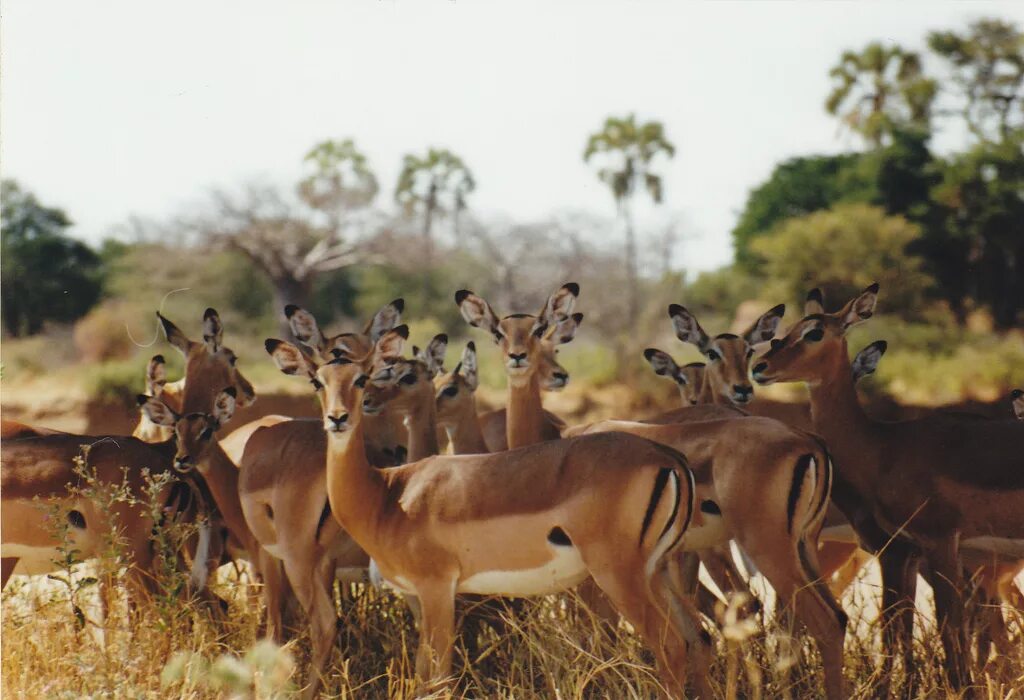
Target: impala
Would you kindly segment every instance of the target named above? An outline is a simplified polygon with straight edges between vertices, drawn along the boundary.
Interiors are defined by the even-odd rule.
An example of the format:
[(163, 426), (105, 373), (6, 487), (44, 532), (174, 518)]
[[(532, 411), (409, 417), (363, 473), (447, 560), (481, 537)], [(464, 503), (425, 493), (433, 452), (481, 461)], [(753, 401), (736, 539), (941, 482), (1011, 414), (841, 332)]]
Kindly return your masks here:
[(700, 510), (681, 550), (697, 552), (735, 540), (775, 589), (780, 599), (793, 607), (819, 645), (824, 667), (826, 695), (830, 698), (842, 698), (842, 653), (847, 617), (822, 581), (817, 563), (818, 535), (828, 508), (832, 474), (830, 458), (819, 440), (772, 419), (747, 416), (662, 425), (616, 420), (603, 421), (571, 431), (574, 435), (620, 431), (647, 438), (685, 453), (695, 474)]
[(817, 289), (809, 295), (805, 316), (754, 365), (754, 377), (760, 384), (803, 381), (809, 385), (812, 414), (817, 430), (824, 436), (835, 456), (837, 503), (844, 505), (852, 524), (868, 542), (879, 537), (865, 528), (865, 516), (889, 533), (896, 533), (921, 549), (933, 574), (937, 619), (945, 648), (949, 681), (958, 688), (968, 681), (961, 589), (960, 540), (981, 536), (1019, 546), (1024, 538), (1024, 425), (1017, 421), (987, 421), (937, 413), (914, 421), (883, 423), (869, 419), (856, 399), (845, 334), (850, 327), (873, 316), (879, 287), (875, 283), (835, 313), (825, 313)]
[[(561, 437), (564, 423), (544, 410), (541, 401), (541, 378), (537, 370), (546, 354), (550, 352), (548, 348), (571, 341), (582, 318), (581, 314), (573, 315), (572, 310), (579, 292), (579, 286), (574, 283), (567, 283), (549, 297), (544, 307), (537, 316), (526, 314), (513, 314), (500, 319), (485, 300), (468, 290), (461, 290), (455, 293), (455, 300), (463, 317), (469, 324), (490, 332), (502, 352), (509, 386), (506, 420), (506, 446), (511, 449)], [(498, 419), (486, 419), (484, 430), (486, 438), (489, 431), (489, 421)], [(495, 442), (488, 438), (487, 443), (496, 448)]]
[[(282, 632), (280, 615), (284, 580), (276, 573), (282, 570), (309, 620), (313, 652), (306, 682), (305, 696), (314, 696), (332, 647), (336, 627), (333, 582), (339, 570), (358, 570), (360, 578), (370, 562), (366, 554), (330, 516), (325, 482), (326, 436), (320, 421), (298, 419), (256, 429), (247, 440), (239, 468), (239, 495), (246, 522), (263, 551), (260, 568), (271, 573), (264, 594), (268, 611), (268, 634), (279, 639)], [(282, 340), (268, 339), (265, 345), (275, 364), (286, 374), (308, 378), (323, 404), (324, 386), (317, 374), (341, 362), (365, 370), (360, 381), (365, 382), (365, 372), (372, 371), (373, 362), (399, 353), (409, 330), (403, 325), (381, 334), (371, 352), (357, 363), (341, 356), (320, 363), (311, 353)], [(390, 431), (390, 424), (379, 421), (375, 424)]]
[[(146, 394), (151, 397), (159, 397), (161, 401), (173, 410), (180, 411), (184, 380), (171, 383), (167, 383), (165, 360), (164, 356), (159, 354), (152, 357), (147, 365), (145, 381), (146, 387)], [(162, 442), (171, 438), (173, 431), (167, 428), (154, 424), (146, 417), (145, 413), (141, 413), (138, 424), (132, 432), (132, 436), (151, 443)]]
[[(625, 617), (630, 620), (656, 654), (662, 679), (670, 693), (681, 696), (687, 644), (701, 697), (710, 697), (705, 676), (710, 643), (688, 601), (671, 594), (665, 571), (667, 556), (682, 539), (693, 511), (692, 477), (681, 454), (628, 435), (604, 435), (554, 441), (497, 454), (432, 457), (389, 470), (375, 470), (366, 459), (364, 439), (362, 367), (342, 361), (318, 369), (318, 380), (325, 385), (324, 424), (328, 432), (327, 485), (332, 515), (375, 560), (383, 577), (394, 587), (419, 599), (422, 615), (416, 667), (420, 682), (444, 680), (450, 673), (455, 594), (464, 593), (518, 597), (551, 593), (573, 586), (591, 575)], [(546, 324), (557, 322), (551, 309), (533, 323)]]
[[(68, 485), (81, 483), (74, 469), (74, 459), (82, 454), (99, 484), (116, 485), (125, 480), (134, 497), (141, 500), (144, 488), (143, 467), (155, 475), (170, 471), (175, 448), (172, 440), (152, 445), (128, 436), (82, 436), (23, 427), (11, 428), (5, 423), (2, 462), (2, 528), (3, 584), (13, 572), (40, 573), (52, 570), (60, 541), (55, 538), (54, 528), (36, 502), (36, 498), (58, 502), (67, 519), (69, 545), (83, 558), (97, 556), (105, 537), (115, 525), (123, 534), (131, 560), (127, 580), (130, 589), (138, 593), (152, 582), (144, 573), (152, 566), (153, 554), (150, 539), (155, 525), (142, 506), (115, 503), (108, 513), (91, 500), (68, 491)], [(181, 402), (192, 411), (211, 411), (216, 393), (225, 387), (232, 387), (243, 402), (251, 402), (255, 396), (251, 385), (237, 369), (234, 353), (223, 345), (223, 327), (215, 309), (205, 310), (202, 343), (193, 342), (174, 324), (158, 314), (167, 339), (186, 356), (185, 375), (188, 383)], [(170, 504), (174, 490), (170, 485), (158, 496), (162, 503)]]

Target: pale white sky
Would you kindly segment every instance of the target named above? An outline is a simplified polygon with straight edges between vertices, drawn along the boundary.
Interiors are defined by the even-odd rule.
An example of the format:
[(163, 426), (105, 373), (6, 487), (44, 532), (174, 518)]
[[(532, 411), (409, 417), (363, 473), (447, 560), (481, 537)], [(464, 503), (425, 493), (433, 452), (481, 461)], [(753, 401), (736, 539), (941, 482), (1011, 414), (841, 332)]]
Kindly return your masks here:
[[(566, 208), (612, 215), (611, 197), (580, 158), (586, 137), (609, 114), (635, 113), (663, 121), (678, 150), (675, 160), (664, 166), (666, 208), (685, 217), (688, 236), (678, 261), (689, 269), (713, 268), (731, 259), (729, 232), (750, 188), (762, 181), (777, 161), (796, 155), (841, 150), (851, 145), (821, 107), (829, 88), (827, 72), (842, 51), (878, 38), (921, 49), (926, 30), (964, 27), (971, 18), (992, 14), (1024, 23), (1024, 2), (883, 2), (824, 3), (412, 0), (174, 2), (5, 0), (2, 9), (2, 138), (0, 166), (48, 203), (65, 207), (77, 223), (73, 233), (94, 242), (132, 213), (158, 219), (182, 213), (213, 186), (232, 186), (262, 176), (285, 184), (298, 178), (301, 156), (318, 139), (353, 137), (370, 158), (384, 189), (379, 203), (388, 205), (402, 154), (435, 145), (452, 148), (468, 162), (479, 184), (470, 206), (481, 215), (533, 219)], [(944, 134), (938, 146), (956, 144), (958, 134)]]

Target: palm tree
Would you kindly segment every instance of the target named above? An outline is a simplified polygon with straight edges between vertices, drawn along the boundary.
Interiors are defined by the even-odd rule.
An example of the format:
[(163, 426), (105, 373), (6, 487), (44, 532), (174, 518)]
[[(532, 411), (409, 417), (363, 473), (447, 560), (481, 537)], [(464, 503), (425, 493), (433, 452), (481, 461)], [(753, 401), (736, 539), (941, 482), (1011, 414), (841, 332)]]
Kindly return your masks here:
[(635, 115), (631, 114), (624, 118), (610, 117), (606, 119), (602, 129), (589, 137), (583, 155), (586, 163), (596, 156), (601, 156), (604, 163), (597, 171), (599, 179), (609, 186), (625, 228), (629, 319), (635, 318), (639, 310), (637, 252), (631, 206), (631, 200), (641, 188), (645, 189), (655, 203), (661, 203), (663, 191), (661, 177), (652, 170), (652, 163), (658, 155), (674, 156), (675, 148), (668, 140), (662, 122), (652, 121), (638, 124)]
[(843, 122), (875, 148), (882, 146), (886, 138), (895, 128), (908, 127), (927, 129), (931, 115), (931, 108), (937, 89), (936, 81), (924, 76), (920, 56), (915, 52), (907, 51), (896, 45), (886, 46), (879, 42), (871, 42), (861, 52), (845, 51), (830, 72), (834, 85), (825, 103), (826, 110), (833, 115), (840, 115)]
[(475, 181), (471, 172), (459, 156), (446, 149), (430, 148), (424, 158), (410, 153), (405, 156), (395, 189), (394, 198), (410, 216), (422, 209), (423, 218), (424, 262), (427, 270), (431, 269), (433, 254), (432, 226), (436, 215), (452, 214), (458, 232), (458, 216), (466, 207), (466, 197), (475, 190)]

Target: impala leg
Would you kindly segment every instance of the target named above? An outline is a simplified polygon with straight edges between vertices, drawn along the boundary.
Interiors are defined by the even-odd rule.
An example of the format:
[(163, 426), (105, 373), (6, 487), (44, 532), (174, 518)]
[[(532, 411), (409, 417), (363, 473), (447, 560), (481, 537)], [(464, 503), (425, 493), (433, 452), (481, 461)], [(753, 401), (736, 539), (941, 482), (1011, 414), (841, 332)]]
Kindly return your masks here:
[(421, 692), (427, 690), (429, 686), (443, 685), (451, 675), (452, 653), (454, 641), (455, 592), (456, 584), (455, 579), (446, 581), (434, 581), (417, 585), (416, 590), (421, 609), (420, 638), (416, 658), (416, 673)]
[(962, 583), (962, 569), (959, 558), (959, 536), (955, 535), (930, 548), (927, 555), (932, 570), (937, 622), (939, 627), (946, 656), (946, 673), (953, 690), (960, 690), (970, 681), (966, 660), (966, 640), (963, 627), (963, 601), (961, 597)]
[[(728, 544), (723, 546), (701, 551), (700, 558), (709, 575), (726, 598), (731, 594), (742, 593), (749, 596), (750, 602), (746, 607), (748, 612), (755, 612), (761, 609), (761, 604), (753, 594), (747, 582), (736, 567)], [(698, 586), (698, 604), (703, 603), (702, 598), (711, 593), (702, 585)], [(714, 619), (714, 603), (712, 603), (712, 619)], [(702, 604), (698, 607), (707, 614)]]
[(0, 559), (0, 589), (5, 588), (7, 583), (15, 568), (19, 560), (18, 558), (8, 557)]
[(883, 653), (879, 696), (888, 698), (896, 656), (902, 659), (906, 679), (904, 697), (914, 696), (913, 633), (918, 558), (915, 550), (909, 545), (899, 540), (892, 540), (878, 555), (883, 590), (881, 614), (883, 643)]
[(257, 566), (263, 585), (263, 596), (265, 604), (265, 635), (276, 643), (281, 644), (284, 640), (284, 631), (282, 619), (283, 595), (286, 581), (281, 562), (261, 548), (257, 556)]
[(817, 543), (801, 540), (792, 545), (793, 549), (784, 555), (766, 547), (772, 543), (743, 542), (742, 545), (775, 590), (778, 603), (791, 608), (817, 642), (823, 662), (826, 696), (832, 700), (843, 698), (843, 649), (847, 616), (835, 600), (819, 574), (816, 558)]
[(309, 618), (312, 646), (312, 656), (303, 697), (308, 698), (315, 697), (320, 686), (322, 673), (332, 650), (337, 627), (332, 587), (334, 572), (334, 561), (322, 556), (318, 562), (307, 561), (285, 560), (284, 567), (298, 599)]

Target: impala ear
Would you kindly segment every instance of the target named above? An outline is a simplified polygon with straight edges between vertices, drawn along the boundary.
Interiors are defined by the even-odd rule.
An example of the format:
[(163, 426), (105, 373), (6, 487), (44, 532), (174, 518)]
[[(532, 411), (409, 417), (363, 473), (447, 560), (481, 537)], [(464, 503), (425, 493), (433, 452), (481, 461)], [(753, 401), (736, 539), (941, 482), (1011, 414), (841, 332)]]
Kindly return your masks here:
[(547, 325), (555, 325), (570, 317), (579, 294), (580, 289), (578, 284), (573, 281), (562, 286), (548, 298), (544, 307), (538, 315), (538, 323), (542, 322)]
[(138, 395), (137, 400), (143, 413), (149, 421), (157, 425), (165, 427), (174, 427), (180, 417), (158, 398), (142, 395)]
[(287, 305), (284, 310), (290, 328), (293, 334), (298, 341), (319, 353), (326, 350), (324, 337), (313, 314), (297, 305)]
[(820, 288), (814, 288), (806, 296), (804, 307), (804, 315), (824, 314), (823, 294)]
[(376, 359), (400, 356), (404, 347), (404, 344), (408, 337), (409, 330), (407, 325), (403, 324), (396, 327), (388, 331), (382, 335), (375, 345), (374, 354)]
[(474, 342), (470, 341), (466, 346), (461, 357), (460, 368), (457, 373), (461, 374), (471, 392), (478, 388), (478, 362), (476, 350)]
[(218, 428), (224, 425), (230, 421), (234, 413), (236, 406), (236, 399), (237, 393), (234, 387), (228, 387), (219, 394), (214, 403), (212, 416)]
[(702, 328), (694, 315), (684, 307), (678, 304), (673, 304), (669, 306), (668, 312), (677, 336), (682, 342), (691, 343), (704, 352), (709, 341), (709, 337)]
[(887, 349), (887, 342), (883, 340), (879, 340), (872, 343), (861, 350), (855, 357), (851, 363), (852, 376), (855, 383), (864, 377), (874, 373), (876, 370), (879, 362)]
[(743, 337), (749, 345), (755, 345), (769, 341), (774, 337), (779, 324), (785, 313), (785, 304), (779, 304), (760, 316), (743, 335)]
[(285, 341), (271, 338), (265, 340), (265, 349), (271, 356), (274, 363), (285, 375), (304, 375), (315, 378), (317, 368), (313, 361), (298, 347)]
[(548, 339), (555, 345), (565, 344), (571, 342), (574, 338), (579, 327), (582, 322), (584, 315), (578, 312), (558, 322), (548, 336)]
[(383, 306), (374, 316), (368, 324), (363, 333), (370, 338), (371, 343), (376, 343), (384, 333), (393, 329), (400, 323), (401, 315), (404, 310), (404, 298), (398, 298)]
[[(657, 375), (661, 376), (665, 376), (678, 382), (681, 376), (679, 367), (672, 357), (660, 350), (655, 348), (646, 348), (643, 353), (645, 358), (652, 367)], [(684, 383), (686, 378), (682, 377)]]
[(165, 358), (159, 354), (152, 357), (147, 365), (146, 378), (146, 387), (149, 395), (155, 397), (159, 396), (162, 392), (166, 383), (166, 371)]
[(211, 353), (216, 353), (223, 345), (223, 326), (218, 313), (214, 308), (207, 308), (204, 313), (203, 322), (203, 338), (206, 345)]
[(187, 357), (193, 344), (188, 338), (177, 326), (157, 312), (158, 318), (165, 336), (169, 343)]
[(448, 336), (442, 333), (437, 335), (431, 340), (423, 351), (418, 354), (419, 359), (425, 363), (429, 374), (431, 378), (435, 377), (439, 372), (443, 371), (443, 363), (447, 348), (448, 340)]
[(875, 309), (879, 287), (878, 283), (874, 283), (867, 288), (859, 296), (847, 303), (847, 305), (835, 315), (839, 319), (844, 332), (851, 327), (871, 317)]
[(495, 336), (496, 340), (500, 340), (501, 333), (497, 316), (486, 301), (469, 290), (462, 289), (455, 293), (455, 302), (459, 307), (461, 314), (466, 322), (473, 326), (490, 332)]

